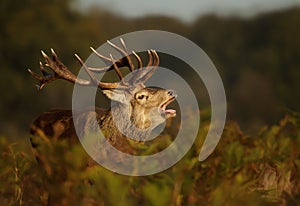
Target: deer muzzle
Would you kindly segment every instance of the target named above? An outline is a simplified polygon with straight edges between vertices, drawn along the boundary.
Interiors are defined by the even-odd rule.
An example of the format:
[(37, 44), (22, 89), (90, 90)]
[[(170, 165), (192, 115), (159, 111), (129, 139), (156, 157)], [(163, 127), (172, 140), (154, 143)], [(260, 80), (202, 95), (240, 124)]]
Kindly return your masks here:
[(167, 96), (168, 96), (167, 100), (160, 105), (159, 109), (162, 115), (163, 116), (167, 119), (168, 118), (175, 117), (176, 115), (176, 110), (172, 109), (167, 109), (166, 107), (172, 102), (176, 99), (177, 95), (177, 93), (173, 90), (167, 90)]

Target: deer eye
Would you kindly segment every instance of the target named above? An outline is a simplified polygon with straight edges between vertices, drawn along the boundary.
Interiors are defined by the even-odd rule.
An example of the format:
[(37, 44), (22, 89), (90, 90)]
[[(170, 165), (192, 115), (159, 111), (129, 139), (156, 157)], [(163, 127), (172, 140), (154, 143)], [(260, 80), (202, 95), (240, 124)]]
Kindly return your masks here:
[(146, 99), (147, 101), (148, 97), (149, 96), (144, 95), (140, 95), (137, 97), (139, 100)]

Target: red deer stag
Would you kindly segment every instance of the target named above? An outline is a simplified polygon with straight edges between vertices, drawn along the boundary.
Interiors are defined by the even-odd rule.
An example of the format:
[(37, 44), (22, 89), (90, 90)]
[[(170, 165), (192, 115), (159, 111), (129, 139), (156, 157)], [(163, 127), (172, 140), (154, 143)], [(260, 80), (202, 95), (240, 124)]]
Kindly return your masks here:
[[(29, 73), (41, 83), (37, 87), (42, 90), (45, 85), (58, 79), (63, 79), (73, 83), (85, 86), (98, 86), (109, 99), (115, 103), (112, 107), (116, 111), (113, 118), (112, 108), (107, 110), (98, 108), (93, 111), (89, 110), (81, 111), (81, 117), (85, 122), (83, 131), (96, 129), (92, 127), (99, 127), (111, 145), (118, 149), (132, 154), (132, 149), (128, 143), (128, 137), (143, 140), (143, 135), (147, 135), (156, 127), (164, 122), (168, 119), (176, 115), (176, 111), (172, 109), (166, 109), (166, 106), (176, 98), (176, 91), (154, 87), (145, 87), (144, 83), (151, 77), (156, 70), (159, 64), (159, 58), (156, 50), (149, 50), (148, 55), (149, 61), (144, 69), (140, 56), (133, 51), (130, 55), (124, 42), (121, 38), (122, 49), (109, 41), (107, 43), (124, 56), (124, 57), (118, 60), (114, 60), (111, 54), (109, 58), (97, 52), (95, 49), (91, 48), (95, 55), (104, 61), (109, 66), (102, 68), (92, 68), (87, 66), (77, 54), (74, 55), (85, 70), (89, 77), (89, 80), (76, 77), (60, 60), (52, 48), (51, 51), (52, 57), (47, 56), (42, 50), (45, 61), (44, 65), (40, 61), (40, 68), (42, 76), (28, 69)], [(31, 132), (32, 136), (31, 141), (36, 157), (39, 161), (43, 162), (42, 156), (38, 154), (37, 150), (38, 144), (35, 138), (47, 137), (48, 140), (55, 141), (61, 139), (67, 139), (72, 143), (79, 141), (74, 126), (72, 114), (72, 110), (53, 110), (44, 113), (37, 118), (33, 123), (31, 127)], [(98, 81), (94, 76), (94, 72), (104, 72), (114, 70), (121, 81), (111, 83)], [(127, 82), (123, 77), (119, 67), (127, 67), (133, 75)], [(98, 121), (97, 125), (91, 125), (89, 119), (90, 115), (95, 115)], [(46, 73), (45, 66), (52, 70), (53, 74)], [(136, 60), (138, 68), (136, 70), (132, 58), (133, 56)], [(115, 122), (116, 118), (119, 123), (117, 127)]]

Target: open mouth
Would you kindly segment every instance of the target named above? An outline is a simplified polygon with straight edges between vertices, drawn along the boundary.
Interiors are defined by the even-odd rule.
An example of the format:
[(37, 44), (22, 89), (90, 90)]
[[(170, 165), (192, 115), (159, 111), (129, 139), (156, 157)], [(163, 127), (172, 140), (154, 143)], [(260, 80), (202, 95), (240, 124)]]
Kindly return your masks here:
[(171, 98), (162, 104), (159, 108), (160, 112), (165, 115), (166, 118), (175, 117), (176, 115), (176, 110), (172, 109), (166, 109), (166, 108), (171, 102), (175, 100), (176, 97), (173, 97)]

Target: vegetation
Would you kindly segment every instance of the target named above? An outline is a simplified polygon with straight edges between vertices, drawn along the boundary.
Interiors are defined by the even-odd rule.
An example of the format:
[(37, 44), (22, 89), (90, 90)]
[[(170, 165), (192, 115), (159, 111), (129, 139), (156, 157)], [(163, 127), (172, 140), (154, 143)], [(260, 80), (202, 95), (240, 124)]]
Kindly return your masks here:
[(208, 124), (204, 123), (199, 133), (197, 140), (189, 153), (179, 162), (169, 169), (156, 175), (141, 177), (132, 177), (120, 175), (107, 170), (100, 166), (88, 169), (84, 167), (89, 158), (80, 145), (69, 146), (64, 141), (43, 145), (42, 150), (48, 158), (47, 164), (52, 168), (52, 173), (48, 175), (40, 169), (30, 152), (18, 149), (17, 145), (8, 143), (5, 138), (1, 137), (1, 155), (0, 164), (2, 169), (0, 174), (1, 190), (0, 202), (6, 205), (45, 205), (48, 200), (53, 205), (242, 205), (296, 205), (300, 198), (300, 180), (299, 173), (300, 163), (299, 159), (300, 153), (300, 127), (299, 116), (289, 115), (280, 121), (278, 125), (263, 128), (258, 135), (250, 136), (243, 134), (237, 124), (231, 121), (227, 124), (220, 142), (213, 154), (205, 162), (198, 162), (199, 149), (207, 131)]
[[(163, 16), (128, 19), (112, 14), (99, 8), (94, 8), (84, 13), (74, 9), (74, 0), (44, 1), (32, 0), (15, 1), (3, 0), (0, 4), (0, 60), (1, 64), (0, 87), (1, 100), (0, 105), (0, 205), (44, 205), (49, 201), (54, 205), (210, 205), (297, 205), (300, 200), (300, 160), (300, 124), (299, 120), (300, 102), (300, 57), (300, 7), (266, 14), (249, 19), (234, 17), (223, 18), (210, 15), (199, 18), (191, 24), (185, 24), (175, 19)], [(69, 146), (66, 142), (43, 144), (42, 149), (49, 158), (48, 163), (54, 172), (48, 175), (39, 167), (30, 150), (29, 135), (29, 126), (33, 119), (46, 110), (59, 107), (71, 108), (72, 84), (59, 83), (49, 86), (44, 92), (36, 92), (33, 79), (27, 74), (26, 68), (36, 69), (41, 58), (39, 50), (54, 48), (71, 70), (75, 71), (80, 68), (71, 54), (78, 53), (83, 59), (89, 55), (89, 46), (97, 47), (107, 40), (124, 33), (144, 29), (158, 29), (174, 32), (189, 38), (200, 46), (212, 59), (220, 73), (224, 82), (228, 101), (228, 121), (221, 140), (213, 154), (205, 162), (198, 162), (198, 154), (209, 125), (208, 117), (202, 117), (209, 105), (209, 99), (204, 87), (184, 63), (165, 55), (161, 56), (163, 66), (173, 69), (182, 76), (192, 85), (202, 109), (201, 124), (197, 140), (189, 153), (177, 164), (168, 170), (152, 176), (140, 177), (131, 177), (115, 174), (101, 167), (86, 169), (83, 164), (89, 158), (80, 145)], [(101, 106), (108, 106), (107, 102), (100, 96)], [(164, 147), (157, 144), (157, 148)]]

